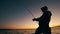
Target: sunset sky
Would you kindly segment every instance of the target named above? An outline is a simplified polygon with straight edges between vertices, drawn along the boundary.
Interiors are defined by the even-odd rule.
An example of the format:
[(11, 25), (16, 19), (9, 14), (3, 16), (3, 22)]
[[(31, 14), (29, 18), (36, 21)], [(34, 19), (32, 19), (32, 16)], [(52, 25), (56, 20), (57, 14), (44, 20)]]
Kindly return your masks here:
[[(35, 17), (36, 17), (36, 18), (41, 16), (42, 14), (42, 12), (40, 8), (44, 6), (47, 6), (49, 8), (49, 12), (50, 10), (52, 14), (50, 24), (49, 23), (50, 27), (59, 26), (60, 24), (60, 0), (0, 0), (0, 9), (1, 7), (0, 11), (1, 9), (0, 14), (0, 29), (24, 29), (37, 28), (38, 26), (38, 22), (34, 21), (31, 20)], [(32, 13), (34, 16), (34, 17), (26, 10), (29, 9)], [(28, 9), (25, 9), (26, 8)]]

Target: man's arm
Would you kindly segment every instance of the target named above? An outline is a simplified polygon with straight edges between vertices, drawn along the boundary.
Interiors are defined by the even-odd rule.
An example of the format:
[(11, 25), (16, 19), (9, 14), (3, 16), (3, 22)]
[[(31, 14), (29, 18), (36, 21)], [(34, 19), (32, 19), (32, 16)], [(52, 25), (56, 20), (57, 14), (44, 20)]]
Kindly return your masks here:
[(39, 18), (33, 18), (35, 19), (31, 19), (34, 21), (39, 21)]

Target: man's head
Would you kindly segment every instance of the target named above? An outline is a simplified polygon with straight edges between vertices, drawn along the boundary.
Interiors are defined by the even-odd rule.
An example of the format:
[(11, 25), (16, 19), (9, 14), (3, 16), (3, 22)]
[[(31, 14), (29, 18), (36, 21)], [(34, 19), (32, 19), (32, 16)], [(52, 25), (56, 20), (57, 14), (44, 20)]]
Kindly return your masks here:
[(48, 7), (46, 6), (44, 6), (41, 8), (42, 12), (46, 12), (48, 9)]

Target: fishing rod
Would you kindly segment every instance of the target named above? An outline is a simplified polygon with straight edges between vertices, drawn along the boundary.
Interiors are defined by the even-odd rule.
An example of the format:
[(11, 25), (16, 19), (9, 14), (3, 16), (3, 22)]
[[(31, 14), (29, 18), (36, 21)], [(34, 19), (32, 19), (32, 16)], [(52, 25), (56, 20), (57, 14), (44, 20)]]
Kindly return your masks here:
[(33, 16), (31, 17), (35, 18), (31, 11), (27, 8), (24, 8)]

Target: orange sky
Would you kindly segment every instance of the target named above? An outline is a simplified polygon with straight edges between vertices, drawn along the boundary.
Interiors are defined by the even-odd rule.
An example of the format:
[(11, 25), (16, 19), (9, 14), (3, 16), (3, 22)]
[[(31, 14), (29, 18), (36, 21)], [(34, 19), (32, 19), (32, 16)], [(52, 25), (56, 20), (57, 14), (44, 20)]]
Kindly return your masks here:
[(1, 5), (2, 3), (1, 8), (2, 9), (1, 12), (2, 17), (1, 15), (0, 29), (24, 29), (37, 28), (38, 26), (38, 22), (34, 21), (32, 21), (33, 18), (31, 14), (25, 9), (24, 10), (25, 6), (27, 8), (33, 13), (34, 17), (36, 17), (36, 18), (41, 16), (42, 14), (42, 12), (40, 8), (43, 6), (46, 6), (44, 5), (48, 6), (49, 12), (50, 10), (52, 14), (50, 24), (49, 23), (50, 27), (59, 26), (60, 26), (60, 0), (41, 0), (41, 2), (38, 0), (36, 0), (32, 1), (34, 0), (29, 0), (25, 1), (25, 0), (24, 1), (20, 0), (21, 1), (17, 0), (15, 1), (1, 1)]
[[(27, 15), (25, 16), (27, 17), (23, 17), (25, 18), (21, 20), (19, 19), (16, 21), (12, 21), (9, 23), (16, 23), (18, 25), (12, 24), (5, 24), (0, 27), (1, 30), (2, 28), (5, 29), (24, 29), (37, 28), (38, 26), (38, 22), (34, 21), (32, 21), (33, 17), (32, 16), (28, 16), (31, 14)], [(59, 14), (52, 12), (53, 11), (58, 11), (56, 10), (51, 10), (52, 14), (51, 20), (49, 25), (51, 26), (49, 27), (59, 26), (60, 24), (60, 20), (59, 22), (60, 18)], [(37, 11), (36, 16), (34, 12), (34, 14), (36, 17), (39, 17), (39, 14), (41, 17), (42, 13), (41, 16), (39, 12), (38, 13)], [(29, 19), (28, 20), (28, 18), (29, 18)], [(14, 19), (13, 18), (13, 20), (14, 20)], [(9, 22), (9, 21), (8, 20), (8, 22)]]

